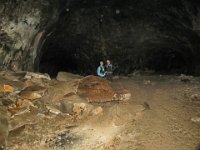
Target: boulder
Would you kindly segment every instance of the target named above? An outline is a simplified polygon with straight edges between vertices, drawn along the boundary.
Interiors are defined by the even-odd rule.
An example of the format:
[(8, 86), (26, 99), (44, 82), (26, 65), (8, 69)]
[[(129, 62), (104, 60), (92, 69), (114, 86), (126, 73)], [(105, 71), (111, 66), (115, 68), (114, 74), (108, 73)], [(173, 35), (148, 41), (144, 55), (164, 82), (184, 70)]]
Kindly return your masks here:
[(109, 81), (105, 79), (94, 76), (90, 75), (92, 76), (88, 76), (80, 80), (79, 85), (77, 90), (77, 94), (83, 97), (89, 101), (87, 102), (101, 102), (118, 101), (122, 101), (130, 99), (131, 95), (131, 94), (128, 89), (115, 87)]
[(78, 89), (77, 90), (77, 94), (84, 97), (89, 101), (87, 102), (105, 102), (112, 101), (114, 96), (116, 95), (116, 93), (114, 89), (112, 88), (110, 82), (105, 79), (94, 76), (86, 76), (88, 77), (84, 77), (79, 83)]

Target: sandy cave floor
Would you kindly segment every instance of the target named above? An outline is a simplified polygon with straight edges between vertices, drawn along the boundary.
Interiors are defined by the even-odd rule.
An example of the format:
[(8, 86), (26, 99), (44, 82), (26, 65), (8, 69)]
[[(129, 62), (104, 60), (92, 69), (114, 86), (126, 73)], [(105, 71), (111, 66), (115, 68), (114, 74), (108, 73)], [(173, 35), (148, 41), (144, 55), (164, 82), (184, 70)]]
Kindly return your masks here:
[[(200, 143), (200, 82), (199, 78), (193, 78), (192, 81), (186, 82), (181, 82), (177, 76), (138, 76), (136, 77), (126, 77), (114, 80), (112, 84), (116, 86), (125, 86), (131, 91), (132, 97), (128, 102), (119, 102), (99, 103), (91, 104), (96, 107), (101, 107), (103, 111), (95, 115), (84, 113), (80, 116), (76, 116), (63, 113), (57, 115), (49, 113), (47, 113), (43, 110), (45, 105), (55, 105), (62, 96), (74, 90), (74, 87), (76, 82), (74, 79), (66, 82), (60, 82), (55, 80), (49, 81), (48, 87), (49, 91), (49, 95), (43, 98), (34, 105), (37, 105), (39, 110), (32, 109), (30, 113), (25, 113), (10, 119), (18, 123), (17, 129), (10, 132), (7, 145), (9, 150), (49, 150), (53, 149), (58, 150), (197, 150)], [(75, 99), (76, 97), (70, 97)]]

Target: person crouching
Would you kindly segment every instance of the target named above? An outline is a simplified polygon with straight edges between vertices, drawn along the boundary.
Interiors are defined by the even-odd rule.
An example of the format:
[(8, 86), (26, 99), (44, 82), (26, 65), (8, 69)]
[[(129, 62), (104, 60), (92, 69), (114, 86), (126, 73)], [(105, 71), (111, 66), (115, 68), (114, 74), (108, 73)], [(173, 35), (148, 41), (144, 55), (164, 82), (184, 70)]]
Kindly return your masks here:
[(100, 65), (97, 69), (97, 75), (102, 78), (104, 78), (106, 76), (105, 71), (104, 65), (103, 61), (100, 61)]

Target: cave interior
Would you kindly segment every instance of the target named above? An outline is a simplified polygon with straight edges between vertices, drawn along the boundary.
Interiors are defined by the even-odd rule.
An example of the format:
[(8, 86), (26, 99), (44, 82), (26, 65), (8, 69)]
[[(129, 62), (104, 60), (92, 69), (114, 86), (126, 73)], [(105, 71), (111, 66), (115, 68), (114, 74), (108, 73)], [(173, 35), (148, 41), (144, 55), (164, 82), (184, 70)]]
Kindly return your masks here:
[(116, 65), (115, 74), (122, 74), (126, 75), (135, 71), (136, 70), (152, 70), (156, 73), (171, 74), (199, 74), (198, 70), (200, 53), (199, 54), (200, 38), (198, 29), (194, 29), (194, 16), (198, 16), (198, 10), (199, 2), (195, 1), (192, 2), (186, 1), (182, 4), (177, 1), (170, 0), (166, 0), (158, 3), (156, 0), (150, 1), (135, 1), (129, 0), (125, 1), (120, 0), (106, 1), (73, 1), (67, 5), (65, 3), (65, 9), (61, 10), (58, 21), (50, 29), (51, 34), (47, 37), (38, 54), (39, 60), (39, 65), (36, 69), (43, 73), (47, 73), (54, 77), (59, 71), (63, 71), (75, 73), (83, 75), (95, 74), (100, 60), (106, 61), (107, 59), (111, 60), (115, 67)]

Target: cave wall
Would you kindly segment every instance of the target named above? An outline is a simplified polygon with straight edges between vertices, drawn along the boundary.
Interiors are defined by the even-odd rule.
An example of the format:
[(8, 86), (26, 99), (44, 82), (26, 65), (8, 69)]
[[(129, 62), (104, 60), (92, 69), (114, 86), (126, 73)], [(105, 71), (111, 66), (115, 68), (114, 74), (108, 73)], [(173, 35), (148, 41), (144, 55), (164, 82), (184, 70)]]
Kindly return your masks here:
[(48, 68), (60, 69), (77, 73), (84, 73), (89, 74), (95, 71), (99, 60), (111, 59), (120, 69), (116, 69), (116, 73), (122, 73), (126, 74), (135, 70), (150, 69), (157, 71), (161, 71), (181, 73), (199, 74), (200, 58), (199, 46), (200, 40), (200, 16), (199, 9), (200, 3), (196, 0), (188, 1), (190, 0), (162, 0), (164, 1), (151, 0), (92, 0), (60, 0), (56, 1), (52, 0), (34, 0), (36, 1), (26, 0), (22, 1), (18, 0), (1, 0), (0, 11), (1, 20), (0, 21), (0, 64), (1, 68), (9, 68), (15, 70), (34, 70), (38, 71), (40, 69), (45, 72), (49, 72)]
[(37, 56), (37, 50), (40, 45), (45, 38), (48, 31), (51, 27), (57, 20), (59, 12), (59, 2), (61, 1), (45, 0), (1, 0), (0, 3), (0, 62), (0, 66), (2, 69), (25, 70), (34, 70), (34, 63)]

